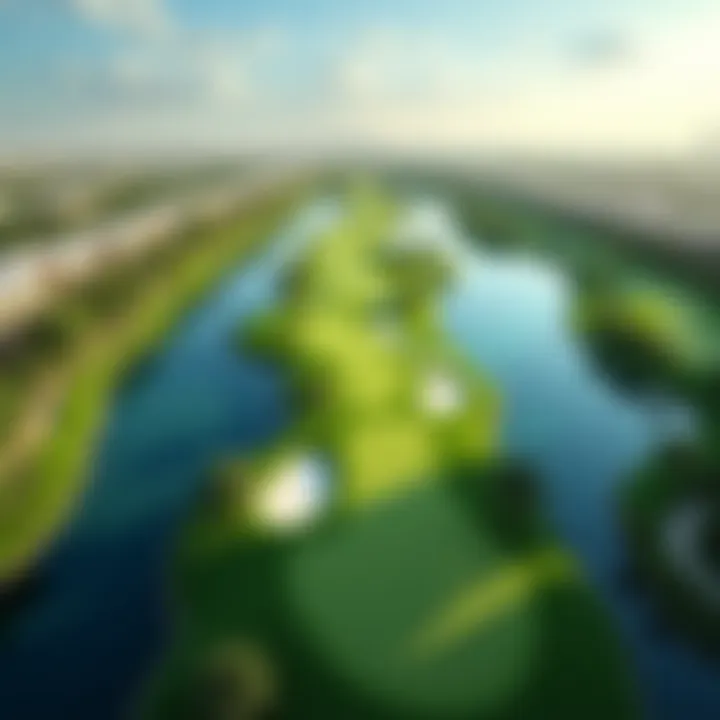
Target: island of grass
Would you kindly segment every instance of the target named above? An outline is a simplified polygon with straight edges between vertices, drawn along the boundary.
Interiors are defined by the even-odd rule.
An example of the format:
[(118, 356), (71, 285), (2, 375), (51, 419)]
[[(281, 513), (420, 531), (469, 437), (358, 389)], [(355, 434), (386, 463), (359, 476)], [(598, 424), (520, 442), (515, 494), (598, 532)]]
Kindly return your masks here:
[(176, 641), (149, 694), (144, 716), (158, 719), (281, 718), (350, 720), (432, 718), (635, 718), (635, 698), (622, 653), (610, 625), (570, 556), (560, 547), (538, 511), (532, 476), (500, 457), (500, 399), (491, 382), (466, 365), (444, 338), (435, 299), (449, 279), (442, 257), (406, 248), (407, 264), (389, 251), (398, 211), (383, 195), (365, 188), (351, 195), (344, 219), (310, 248), (293, 275), (292, 289), (272, 315), (255, 324), (246, 339), (287, 370), (297, 392), (297, 424), (285, 438), (249, 457), (232, 459), (213, 472), (204, 497), (181, 540), (176, 575), (178, 621)]
[(581, 283), (574, 318), (575, 328), (586, 344), (599, 368), (622, 390), (646, 395), (659, 394), (682, 396), (691, 399), (697, 386), (710, 371), (717, 348), (705, 341), (712, 335), (702, 337), (689, 310), (678, 300), (646, 287), (627, 286), (607, 280), (587, 280)]
[(36, 561), (49, 546), (70, 515), (85, 485), (91, 450), (114, 389), (134, 362), (156, 345), (191, 303), (246, 253), (259, 246), (296, 204), (303, 191), (296, 185), (267, 193), (222, 226), (203, 228), (169, 245), (160, 257), (92, 287), (85, 287), (53, 310), (52, 322), (47, 328), (33, 358), (54, 375), (61, 400), (48, 437), (28, 459), (8, 476), (0, 476), (0, 599), (31, 574)]

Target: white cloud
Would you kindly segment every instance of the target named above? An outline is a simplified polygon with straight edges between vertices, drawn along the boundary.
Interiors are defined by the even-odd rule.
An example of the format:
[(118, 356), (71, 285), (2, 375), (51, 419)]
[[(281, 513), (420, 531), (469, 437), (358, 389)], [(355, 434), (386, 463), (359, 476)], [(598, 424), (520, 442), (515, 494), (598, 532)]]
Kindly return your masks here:
[(285, 41), (281, 32), (272, 28), (263, 28), (231, 38), (222, 38), (199, 44), (191, 53), (191, 64), (197, 79), (198, 87), (202, 88), (207, 96), (218, 101), (238, 101), (245, 102), (253, 99), (258, 99), (263, 90), (267, 90), (266, 84), (265, 70), (283, 50)]
[(70, 0), (71, 7), (82, 17), (89, 22), (106, 27), (125, 31), (145, 33), (153, 33), (166, 30), (172, 25), (170, 16), (163, 0)]
[(615, 62), (588, 67), (586, 63), (563, 63), (557, 53), (538, 46), (522, 48), (491, 56), (455, 45), (429, 34), (423, 36), (373, 31), (355, 43), (339, 68), (339, 88), (334, 107), (337, 117), (361, 118), (365, 135), (374, 141), (398, 147), (494, 148), (557, 152), (648, 153), (681, 153), (720, 129), (720, 15), (717, 11), (686, 17), (686, 22), (652, 26), (645, 22), (623, 28), (622, 38), (633, 49)]
[(260, 28), (250, 32), (195, 34), (178, 31), (148, 42), (133, 43), (118, 52), (111, 64), (111, 79), (115, 84), (123, 101), (130, 104), (148, 102), (157, 105), (157, 101), (169, 101), (177, 105), (192, 105), (193, 112), (199, 102), (209, 113), (219, 108), (245, 107), (267, 95), (267, 70), (284, 49), (284, 36), (278, 30), (271, 28)]
[(19, 126), (13, 130), (19, 144), (77, 150), (83, 148), (174, 149), (211, 145), (216, 149), (237, 147), (245, 141), (256, 142), (270, 134), (280, 135), (282, 124), (287, 132), (287, 121), (266, 107), (275, 101), (277, 89), (268, 79), (289, 44), (284, 31), (274, 26), (257, 27), (251, 30), (231, 29), (200, 30), (175, 23), (164, 22), (147, 27), (163, 27), (163, 32), (133, 32), (112, 45), (110, 54), (95, 65), (68, 63), (63, 69), (65, 84), (59, 91), (62, 98), (72, 97), (72, 101), (54, 107), (40, 133)]
[(354, 46), (350, 47), (337, 67), (337, 88), (347, 101), (362, 104), (383, 102), (400, 103), (444, 101), (459, 94), (471, 96), (482, 89), (484, 80), (482, 69), (470, 49), (458, 46), (449, 39), (426, 33), (411, 33), (390, 29), (375, 29), (361, 36)]

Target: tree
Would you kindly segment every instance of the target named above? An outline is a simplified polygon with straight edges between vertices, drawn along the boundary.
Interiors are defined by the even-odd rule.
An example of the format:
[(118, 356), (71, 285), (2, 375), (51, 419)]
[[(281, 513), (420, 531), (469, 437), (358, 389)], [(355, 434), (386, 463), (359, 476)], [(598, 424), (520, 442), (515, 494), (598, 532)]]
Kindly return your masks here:
[(219, 461), (211, 471), (207, 486), (206, 502), (212, 513), (216, 513), (235, 518), (245, 516), (248, 502), (248, 484), (251, 473), (248, 461)]
[(516, 460), (509, 459), (501, 462), (491, 473), (491, 515), (499, 534), (512, 549), (520, 549), (535, 542), (540, 525), (539, 505), (540, 501), (538, 483), (533, 471), (524, 464)]
[(211, 650), (201, 661), (194, 678), (190, 682), (189, 701), (186, 708), (186, 720), (268, 720), (276, 715), (278, 708), (278, 684), (275, 671), (262, 649), (252, 644), (233, 642)]

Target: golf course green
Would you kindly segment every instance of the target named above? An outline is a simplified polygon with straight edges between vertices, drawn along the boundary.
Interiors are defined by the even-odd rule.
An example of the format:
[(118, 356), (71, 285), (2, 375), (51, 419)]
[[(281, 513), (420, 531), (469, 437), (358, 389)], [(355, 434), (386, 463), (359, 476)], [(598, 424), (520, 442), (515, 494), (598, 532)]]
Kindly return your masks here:
[(515, 482), (502, 446), (502, 400), (492, 380), (473, 369), (444, 336), (439, 299), (453, 279), (452, 260), (425, 238), (400, 237), (397, 230), (404, 209), (376, 187), (360, 183), (348, 194), (339, 223), (314, 241), (286, 270), (277, 306), (232, 341), (252, 345), (258, 356), (283, 368), (292, 385), (296, 416), (293, 429), (273, 445), (209, 470), (206, 491), (182, 537), (174, 572), (176, 639), (142, 704), (145, 718), (280, 718), (348, 720), (430, 718), (555, 719), (636, 717), (636, 698), (622, 649), (604, 612), (570, 554), (560, 546), (532, 494)]

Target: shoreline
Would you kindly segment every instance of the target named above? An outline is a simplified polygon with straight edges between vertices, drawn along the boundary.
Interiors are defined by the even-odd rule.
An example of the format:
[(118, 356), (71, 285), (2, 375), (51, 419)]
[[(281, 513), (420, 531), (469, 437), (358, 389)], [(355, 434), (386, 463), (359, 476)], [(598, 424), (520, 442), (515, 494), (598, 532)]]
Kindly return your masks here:
[(27, 457), (24, 471), (0, 485), (3, 518), (0, 524), (0, 585), (11, 585), (22, 577), (52, 541), (71, 513), (75, 499), (84, 486), (93, 441), (102, 426), (105, 410), (115, 388), (129, 367), (166, 334), (191, 303), (244, 257), (256, 250), (296, 203), (303, 190), (296, 180), (289, 188), (279, 185), (258, 198), (248, 200), (236, 219), (228, 219), (218, 228), (209, 227), (193, 237), (213, 240), (198, 246), (181, 247), (174, 274), (156, 277), (150, 288), (142, 291), (130, 311), (117, 324), (91, 331), (64, 370), (68, 389), (58, 409), (61, 415), (48, 436), (40, 439), (37, 449)]

